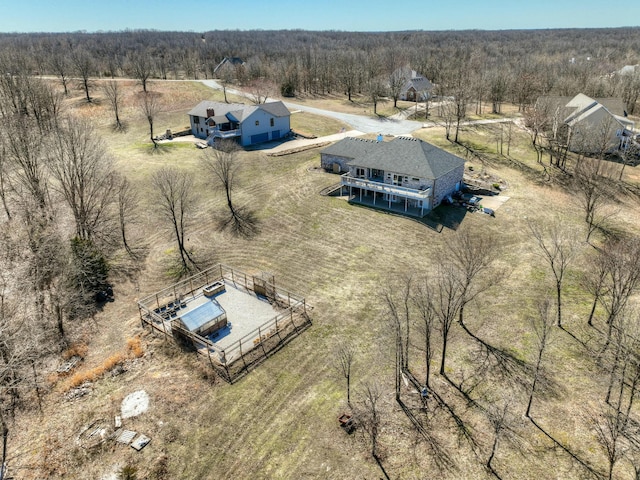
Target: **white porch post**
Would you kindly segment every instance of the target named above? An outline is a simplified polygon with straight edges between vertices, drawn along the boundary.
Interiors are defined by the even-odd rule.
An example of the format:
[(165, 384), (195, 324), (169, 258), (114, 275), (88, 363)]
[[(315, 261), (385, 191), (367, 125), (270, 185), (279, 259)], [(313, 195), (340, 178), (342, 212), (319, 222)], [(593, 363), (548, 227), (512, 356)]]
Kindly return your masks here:
[(408, 199), (409, 198), (405, 197), (405, 213), (407, 212), (408, 206)]

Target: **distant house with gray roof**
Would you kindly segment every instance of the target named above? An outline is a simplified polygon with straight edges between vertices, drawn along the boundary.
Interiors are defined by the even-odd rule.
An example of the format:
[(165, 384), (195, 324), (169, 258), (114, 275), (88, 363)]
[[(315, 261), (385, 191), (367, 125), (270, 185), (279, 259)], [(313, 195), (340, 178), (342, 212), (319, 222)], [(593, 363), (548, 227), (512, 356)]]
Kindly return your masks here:
[(207, 101), (202, 101), (188, 113), (192, 132), (197, 138), (206, 139), (208, 144), (212, 145), (217, 139), (235, 139), (241, 146), (248, 146), (284, 138), (290, 134), (290, 113), (286, 106), (280, 101), (254, 105), (249, 105)]
[(633, 137), (634, 122), (627, 117), (623, 101), (616, 97), (594, 99), (581, 93), (573, 97), (541, 97), (537, 100), (535, 108), (550, 119), (550, 129), (553, 139), (566, 146), (570, 151), (586, 153), (595, 153), (601, 151), (613, 151), (626, 148)]
[(406, 101), (424, 101), (430, 97), (433, 86), (431, 82), (428, 79), (418, 72), (407, 67), (403, 67), (399, 72), (407, 79), (401, 90), (398, 99)]
[(321, 152), (321, 166), (327, 170), (338, 173), (345, 172), (341, 178), (342, 189), (348, 192), (350, 202), (368, 205), (383, 209), (421, 217), (440, 204), (445, 197), (462, 187), (465, 160), (430, 144), (415, 138), (398, 137), (388, 142), (351, 138), (346, 138), (328, 147)]

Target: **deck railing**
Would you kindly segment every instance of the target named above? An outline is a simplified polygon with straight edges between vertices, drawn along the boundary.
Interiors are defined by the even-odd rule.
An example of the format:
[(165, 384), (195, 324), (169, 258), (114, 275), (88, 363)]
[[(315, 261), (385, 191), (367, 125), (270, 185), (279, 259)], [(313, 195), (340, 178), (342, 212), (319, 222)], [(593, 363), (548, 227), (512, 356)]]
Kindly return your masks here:
[(422, 200), (428, 200), (431, 194), (431, 189), (428, 187), (422, 190), (384, 183), (377, 181), (354, 177), (351, 176), (350, 173), (346, 173), (341, 176), (343, 186), (354, 187), (387, 194), (399, 196), (403, 198), (408, 198)]

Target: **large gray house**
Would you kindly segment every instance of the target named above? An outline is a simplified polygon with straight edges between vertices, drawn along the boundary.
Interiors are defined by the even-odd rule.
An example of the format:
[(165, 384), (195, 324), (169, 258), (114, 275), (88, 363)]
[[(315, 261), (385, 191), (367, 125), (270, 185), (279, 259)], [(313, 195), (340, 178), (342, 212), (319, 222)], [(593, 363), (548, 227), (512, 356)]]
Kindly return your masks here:
[(256, 105), (232, 104), (210, 101), (202, 101), (188, 113), (192, 132), (197, 138), (206, 139), (208, 144), (213, 144), (216, 139), (236, 139), (240, 145), (246, 146), (280, 139), (290, 135), (290, 113), (286, 106), (280, 101), (273, 102)]
[(342, 189), (348, 193), (350, 202), (368, 205), (383, 209), (421, 217), (440, 204), (446, 196), (461, 188), (464, 174), (464, 160), (433, 145), (415, 138), (398, 137), (388, 142), (350, 138), (346, 138), (328, 147), (321, 152), (321, 166), (327, 170), (343, 174), (341, 178)]

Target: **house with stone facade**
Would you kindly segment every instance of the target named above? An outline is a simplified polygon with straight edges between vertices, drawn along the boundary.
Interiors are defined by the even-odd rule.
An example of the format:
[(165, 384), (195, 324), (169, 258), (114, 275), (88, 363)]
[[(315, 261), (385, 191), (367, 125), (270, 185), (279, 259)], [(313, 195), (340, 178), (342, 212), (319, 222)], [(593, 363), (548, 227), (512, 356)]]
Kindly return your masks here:
[(328, 147), (321, 152), (321, 166), (328, 171), (341, 174), (342, 191), (348, 195), (350, 202), (365, 205), (418, 217), (422, 217), (441, 203), (444, 198), (462, 187), (465, 160), (424, 141), (414, 138), (398, 137), (388, 142), (353, 138), (346, 138)]
[(290, 113), (286, 106), (280, 101), (272, 102), (256, 105), (249, 105), (207, 101), (201, 102), (189, 112), (191, 131), (195, 137), (207, 140), (208, 144), (213, 145), (217, 139), (235, 139), (241, 146), (247, 146), (285, 138), (291, 133), (290, 122)]

